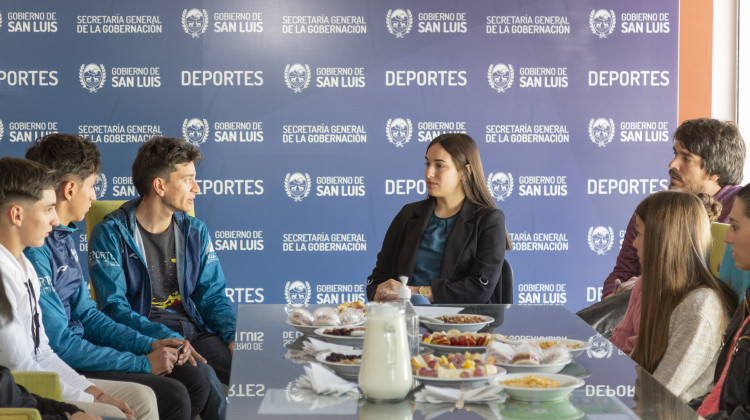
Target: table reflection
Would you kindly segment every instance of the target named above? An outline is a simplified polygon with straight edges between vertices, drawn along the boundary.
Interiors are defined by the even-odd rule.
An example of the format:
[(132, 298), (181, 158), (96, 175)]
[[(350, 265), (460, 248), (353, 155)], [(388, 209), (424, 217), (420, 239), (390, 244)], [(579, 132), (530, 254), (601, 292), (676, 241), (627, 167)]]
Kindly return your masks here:
[(415, 403), (412, 391), (405, 401), (395, 404), (379, 404), (349, 396), (338, 397), (314, 394), (311, 390), (299, 387), (297, 381), (304, 373), (304, 366), (313, 359), (302, 352), (305, 336), (286, 323), (285, 305), (241, 305), (238, 309), (237, 349), (233, 361), (228, 418), (287, 418), (296, 417), (328, 419), (332, 416), (365, 419), (425, 419), (429, 418), (492, 419), (508, 418), (513, 419), (659, 419), (664, 418), (687, 419), (699, 418), (696, 413), (606, 340), (575, 315), (562, 306), (468, 305), (460, 312), (492, 316), (496, 321), (481, 331), (502, 334), (514, 339), (567, 338), (585, 341), (589, 347), (560, 373), (584, 379), (585, 383), (566, 399), (552, 402), (531, 403), (507, 399), (505, 403), (468, 403), (458, 410), (453, 403)]

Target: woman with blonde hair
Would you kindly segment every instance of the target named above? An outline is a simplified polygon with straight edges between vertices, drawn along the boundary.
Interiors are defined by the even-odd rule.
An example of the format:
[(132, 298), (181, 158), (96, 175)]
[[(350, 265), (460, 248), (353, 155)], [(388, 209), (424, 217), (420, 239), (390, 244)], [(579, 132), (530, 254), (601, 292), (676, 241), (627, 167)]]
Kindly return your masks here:
[(408, 276), (413, 303), (499, 303), (501, 299), (501, 275), (505, 251), (509, 248), (503, 211), (498, 210), (487, 187), (477, 146), (469, 135), (457, 133), (450, 133), (437, 136), (428, 146), (425, 158), (425, 179), (429, 198), (406, 205), (395, 217), (386, 234), (376, 264), (367, 282), (367, 296), (370, 301), (383, 301), (396, 300), (401, 283), (397, 280), (399, 276)]
[[(630, 296), (625, 314), (620, 323), (614, 329), (609, 340), (622, 351), (628, 354), (632, 352), (638, 337), (641, 309), (642, 284), (640, 276), (639, 276)], [(723, 207), (721, 203), (713, 199), (710, 195), (703, 193), (696, 194), (703, 204), (708, 214), (708, 218), (710, 222), (715, 222), (721, 213)]]
[(641, 202), (636, 210), (636, 237), (634, 243), (642, 268), (642, 287), (641, 308), (638, 337), (630, 357), (685, 402), (711, 389), (713, 374), (721, 344), (721, 338), (729, 317), (737, 306), (737, 297), (731, 289), (712, 275), (706, 262), (711, 239), (709, 219), (704, 205), (696, 195), (687, 191), (671, 190), (652, 194)]

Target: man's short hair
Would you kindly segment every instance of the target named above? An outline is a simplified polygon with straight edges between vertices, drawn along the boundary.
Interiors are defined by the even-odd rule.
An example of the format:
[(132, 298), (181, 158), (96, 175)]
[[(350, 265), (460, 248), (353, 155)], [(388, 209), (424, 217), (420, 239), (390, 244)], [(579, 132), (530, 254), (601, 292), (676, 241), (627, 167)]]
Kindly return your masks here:
[(157, 178), (168, 179), (169, 175), (176, 170), (176, 165), (192, 162), (199, 163), (203, 157), (202, 152), (195, 146), (188, 143), (184, 139), (157, 136), (142, 145), (139, 149), (132, 167), (133, 183), (141, 197), (145, 197), (152, 192), (152, 181)]
[(722, 187), (728, 185), (739, 185), (743, 178), (743, 170), (746, 151), (744, 141), (736, 124), (730, 121), (721, 121), (710, 118), (700, 118), (685, 121), (678, 127), (674, 134), (674, 139), (681, 142), (688, 151), (701, 157), (701, 167), (705, 169), (708, 175), (719, 175), (718, 184)]
[(56, 188), (58, 180), (56, 171), (50, 169), (41, 164), (25, 159), (10, 157), (4, 157), (0, 159), (0, 208), (5, 209), (7, 205), (19, 202), (35, 202), (42, 199), (43, 191)]
[(81, 182), (93, 174), (98, 174), (101, 170), (101, 155), (96, 145), (90, 139), (75, 135), (69, 134), (54, 133), (36, 139), (35, 143), (26, 151), (25, 158), (40, 163), (47, 167), (56, 171), (58, 175), (60, 184), (72, 180)]

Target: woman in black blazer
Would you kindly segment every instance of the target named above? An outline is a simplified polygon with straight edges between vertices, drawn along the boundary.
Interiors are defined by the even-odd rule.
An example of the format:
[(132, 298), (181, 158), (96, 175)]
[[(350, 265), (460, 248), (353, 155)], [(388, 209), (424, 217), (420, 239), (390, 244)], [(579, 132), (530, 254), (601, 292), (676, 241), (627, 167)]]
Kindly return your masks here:
[(401, 284), (397, 279), (403, 275), (408, 276), (413, 303), (494, 303), (501, 288), (501, 270), (506, 249), (510, 249), (503, 212), (497, 209), (487, 187), (477, 146), (470, 136), (463, 134), (451, 133), (438, 136), (429, 144), (425, 158), (425, 177), (429, 198), (408, 204), (396, 215), (387, 232), (374, 269), (367, 282), (367, 294), (370, 301), (395, 301)]

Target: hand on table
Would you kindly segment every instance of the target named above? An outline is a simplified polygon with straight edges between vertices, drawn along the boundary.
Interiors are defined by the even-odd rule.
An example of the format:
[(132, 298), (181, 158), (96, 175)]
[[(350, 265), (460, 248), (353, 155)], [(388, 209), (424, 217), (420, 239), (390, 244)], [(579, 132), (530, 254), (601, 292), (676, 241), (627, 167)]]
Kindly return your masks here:
[(377, 286), (376, 292), (374, 296), (373, 301), (377, 302), (386, 301), (394, 301), (398, 299), (398, 290), (402, 287), (402, 283), (399, 280), (390, 279)]

